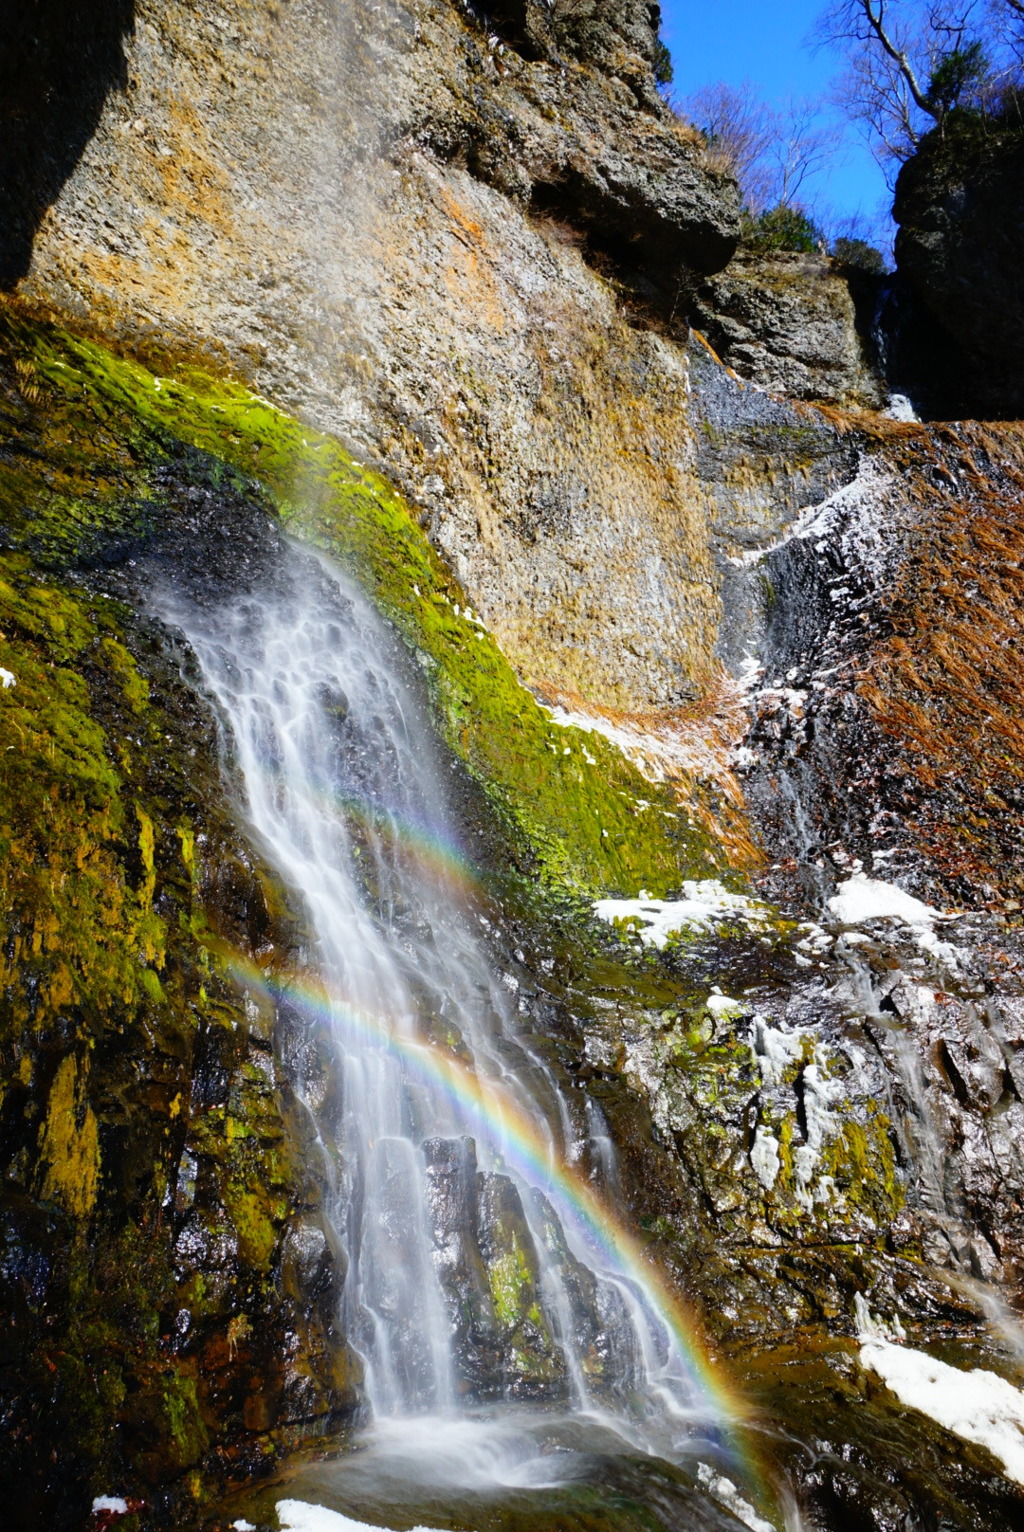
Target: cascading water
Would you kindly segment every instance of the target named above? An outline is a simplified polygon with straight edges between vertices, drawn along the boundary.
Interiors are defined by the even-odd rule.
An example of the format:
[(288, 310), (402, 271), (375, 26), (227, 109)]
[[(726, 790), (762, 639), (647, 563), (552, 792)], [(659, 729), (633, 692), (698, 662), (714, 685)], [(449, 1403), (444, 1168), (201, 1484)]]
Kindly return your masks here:
[(328, 1212), (346, 1259), (343, 1327), (365, 1362), (365, 1390), (374, 1418), (411, 1442), (427, 1439), (433, 1452), (466, 1405), (543, 1401), (644, 1448), (675, 1454), (715, 1412), (641, 1273), (601, 1247), (601, 1207), (565, 1167), (589, 1135), (596, 1174), (614, 1177), (613, 1150), (598, 1111), (582, 1112), (578, 1130), (550, 1070), (517, 1026), (514, 975), (502, 974), (479, 933), (481, 917), (461, 887), (441, 768), (392, 634), (360, 595), (320, 559), (292, 548), (271, 583), (227, 601), (199, 602), (163, 591), (160, 614), (184, 632), (224, 726), (224, 743), (241, 779), (244, 813), (270, 861), (304, 905), (310, 939), (305, 975), (287, 996), (335, 1053), (339, 1088), (308, 1097), (332, 1180)]

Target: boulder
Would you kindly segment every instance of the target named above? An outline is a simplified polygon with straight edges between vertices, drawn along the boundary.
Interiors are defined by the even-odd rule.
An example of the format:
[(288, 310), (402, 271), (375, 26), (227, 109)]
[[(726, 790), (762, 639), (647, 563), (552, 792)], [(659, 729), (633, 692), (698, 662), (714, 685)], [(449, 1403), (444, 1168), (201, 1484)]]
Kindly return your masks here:
[(765, 254), (744, 251), (723, 271), (699, 288), (692, 319), (725, 363), (741, 376), (774, 393), (800, 399), (876, 407), (881, 402), (883, 388), (869, 361), (858, 308), (865, 305), (870, 316), (871, 278), (849, 273), (828, 257), (810, 253), (780, 252)]

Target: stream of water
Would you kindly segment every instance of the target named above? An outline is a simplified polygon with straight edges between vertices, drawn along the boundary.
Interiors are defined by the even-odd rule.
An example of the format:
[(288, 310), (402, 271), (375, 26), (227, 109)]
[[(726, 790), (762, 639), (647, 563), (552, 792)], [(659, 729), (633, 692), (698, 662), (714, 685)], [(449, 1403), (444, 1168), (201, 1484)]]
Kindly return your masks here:
[[(462, 1495), (539, 1492), (588, 1479), (594, 1459), (662, 1461), (664, 1474), (713, 1435), (722, 1420), (643, 1273), (616, 1254), (596, 1199), (612, 1196), (615, 1154), (599, 1111), (571, 1106), (519, 1020), (515, 981), (489, 949), (485, 920), (471, 897), (438, 756), (397, 639), (360, 594), (337, 572), (309, 553), (292, 550), (270, 586), (217, 604), (164, 595), (163, 616), (184, 632), (223, 724), (223, 741), (254, 838), (304, 909), (310, 944), (289, 1001), (328, 1053), (336, 1084), (309, 1079), (305, 1097), (322, 1147), (332, 1232), (346, 1263), (342, 1328), (363, 1360), (369, 1419), (364, 1447), (313, 1486), (319, 1500), (374, 1520)], [(737, 1526), (710, 1506), (680, 1526)], [(633, 1525), (624, 1511), (611, 1525)]]

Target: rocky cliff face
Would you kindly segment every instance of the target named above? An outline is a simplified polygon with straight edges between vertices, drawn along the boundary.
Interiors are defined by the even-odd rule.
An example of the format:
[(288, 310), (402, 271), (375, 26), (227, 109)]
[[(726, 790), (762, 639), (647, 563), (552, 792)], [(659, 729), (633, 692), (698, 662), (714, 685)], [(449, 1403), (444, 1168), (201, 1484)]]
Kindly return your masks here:
[[(42, 224), (24, 290), (132, 339), (219, 355), (256, 386), (372, 455), (414, 498), (482, 614), (530, 677), (620, 707), (648, 707), (691, 698), (705, 681), (715, 625), (714, 580), (694, 493), (685, 415), (685, 369), (675, 348), (630, 321), (633, 310), (683, 316), (678, 294), (729, 259), (738, 232), (735, 187), (704, 166), (696, 139), (661, 106), (635, 35), (652, 38), (649, 21), (618, 31), (574, 11), (539, 57), (524, 57), (454, 5), (372, 11), (327, 4), (217, 8), (138, 6), (127, 47), (126, 88), (109, 95), (102, 126)], [(611, 281), (599, 279), (587, 257), (607, 268)]]
[(786, 252), (759, 254), (744, 252), (723, 272), (699, 288), (691, 309), (692, 321), (703, 332), (725, 364), (767, 391), (790, 398), (878, 408), (884, 400), (884, 387), (868, 354), (874, 296), (871, 279), (853, 277), (826, 256)]
[(1024, 212), (1024, 149), (1017, 106), (1009, 108), (1013, 123), (954, 121), (944, 133), (932, 132), (902, 170), (897, 184), (894, 215), (899, 226), (896, 249), (899, 283), (894, 306), (894, 364), (932, 415), (1017, 418), (1024, 410), (1019, 378), (1024, 350), (1020, 277), (1020, 234)]
[[(4, 182), (19, 210), (7, 227), (1, 465), (5, 767), (2, 1156), (8, 1189), (2, 1274), (15, 1337), (4, 1354), (7, 1428), (28, 1517), (77, 1526), (89, 1495), (120, 1486), (145, 1503), (139, 1525), (195, 1525), (214, 1494), (270, 1465), (288, 1445), (359, 1417), (361, 1369), (336, 1321), (340, 1270), (320, 1211), (327, 1170), (312, 1146), (302, 1093), (332, 1090), (331, 1064), (273, 984), (305, 961), (303, 918), (246, 839), (187, 652), (147, 608), (147, 569), (226, 587), (277, 556), (283, 526), (351, 567), (400, 636), (445, 750), (468, 846), (485, 873), (475, 907), (520, 998), (521, 1024), (586, 1121), (595, 1111), (619, 1147), (624, 1206), (752, 1399), (779, 1428), (772, 1472), (792, 1472), (812, 1526), (1010, 1525), (1020, 1496), (991, 1455), (899, 1405), (859, 1364), (853, 1297), (956, 1362), (1012, 1372), (972, 1281), (1016, 1301), (1021, 1259), (1018, 697), (1014, 675), (1022, 461), (1017, 427), (912, 427), (805, 402), (877, 400), (853, 335), (849, 289), (817, 260), (730, 261), (737, 234), (736, 193), (659, 101), (650, 69), (657, 16), (647, 5), (502, 3), (486, 18), (454, 5), (138, 4), (106, 8), (78, 88), (56, 109), (74, 35), (42, 24), (24, 76), (51, 89), (15, 96), (17, 134), (56, 115), (61, 134)], [(533, 1289), (507, 1280), (473, 1386), (494, 1398)], [(720, 914), (652, 945), (653, 903), (698, 885)], [(494, 1269), (514, 1273), (515, 1217), (495, 1205), (483, 1246)], [(731, 372), (685, 326), (699, 312)], [(601, 894), (628, 900), (599, 925), (591, 904)]]

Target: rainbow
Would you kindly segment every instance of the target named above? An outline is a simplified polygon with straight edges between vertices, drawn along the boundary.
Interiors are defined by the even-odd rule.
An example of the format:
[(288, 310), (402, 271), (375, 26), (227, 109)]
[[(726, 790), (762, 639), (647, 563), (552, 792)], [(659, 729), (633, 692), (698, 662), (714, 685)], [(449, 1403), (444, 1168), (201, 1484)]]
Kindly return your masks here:
[(496, 1148), (506, 1163), (523, 1181), (549, 1195), (563, 1221), (567, 1211), (582, 1242), (598, 1252), (612, 1271), (635, 1284), (674, 1342), (688, 1375), (708, 1406), (709, 1423), (726, 1436), (732, 1454), (749, 1478), (759, 1478), (734, 1435), (747, 1413), (743, 1402), (714, 1366), (705, 1349), (695, 1321), (641, 1245), (582, 1178), (556, 1155), (551, 1146), (499, 1082), (480, 1076), (454, 1056), (435, 1045), (396, 1034), (383, 1019), (358, 1010), (331, 995), (323, 985), (309, 979), (272, 979), (252, 962), (233, 953), (229, 965), (236, 979), (272, 999), (286, 1001), (333, 1029), (341, 1028), (355, 1044), (384, 1044), (401, 1058), (411, 1074), (444, 1094), (478, 1130), (482, 1142)]
[[(356, 822), (390, 843), (395, 852), (408, 858), (428, 875), (439, 875), (446, 884), (464, 892), (482, 889), (483, 883), (473, 864), (455, 840), (441, 833), (437, 826), (427, 819), (420, 820), (399, 816), (392, 808), (373, 804), (366, 798), (325, 789), (311, 793), (311, 798), (334, 814)], [(278, 773), (268, 774), (275, 783), (283, 780)]]

